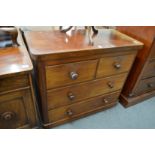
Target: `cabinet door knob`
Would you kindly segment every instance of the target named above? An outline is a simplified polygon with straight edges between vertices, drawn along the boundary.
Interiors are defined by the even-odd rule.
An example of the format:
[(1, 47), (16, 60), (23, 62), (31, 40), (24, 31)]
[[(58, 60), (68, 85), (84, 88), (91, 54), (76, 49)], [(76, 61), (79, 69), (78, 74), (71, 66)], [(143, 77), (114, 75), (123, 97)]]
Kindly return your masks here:
[(75, 99), (75, 95), (71, 92), (68, 93), (68, 97), (70, 100), (74, 100)]
[(105, 98), (103, 99), (103, 103), (106, 103), (106, 105), (109, 101)]
[(149, 83), (147, 84), (149, 88), (153, 88), (154, 85), (151, 83)]
[(74, 72), (70, 72), (70, 77), (72, 80), (76, 80), (78, 77), (79, 76), (78, 73)]
[(13, 112), (6, 112), (1, 115), (1, 116), (3, 120), (7, 121), (11, 120), (15, 117), (15, 113)]
[(66, 113), (68, 116), (72, 116), (73, 115), (73, 111), (70, 109), (69, 108), (66, 112)]
[(133, 97), (134, 95), (134, 93), (129, 93), (128, 95), (129, 97)]
[(114, 88), (114, 83), (112, 82), (108, 82), (107, 84), (109, 87), (110, 88)]
[(115, 63), (114, 66), (116, 69), (120, 69), (121, 68), (121, 64), (119, 63)]

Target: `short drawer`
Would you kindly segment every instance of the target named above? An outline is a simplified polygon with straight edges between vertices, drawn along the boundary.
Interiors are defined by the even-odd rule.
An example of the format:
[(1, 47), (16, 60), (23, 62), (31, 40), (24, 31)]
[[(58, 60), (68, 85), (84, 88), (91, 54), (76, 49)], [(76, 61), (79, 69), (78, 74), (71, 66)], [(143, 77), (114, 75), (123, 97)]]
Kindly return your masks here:
[(73, 63), (63, 64), (62, 65), (50, 66), (46, 67), (46, 81), (47, 89), (50, 89), (55, 87), (62, 86), (79, 82), (91, 80), (95, 77), (96, 68), (97, 64), (97, 60), (92, 60), (88, 61), (85, 61)]
[(101, 95), (115, 91), (120, 90), (122, 87), (126, 78), (127, 74), (122, 74), (120, 75), (114, 76), (106, 78), (104, 78), (88, 82), (75, 85), (57, 89), (51, 90), (47, 92), (48, 110), (53, 109), (62, 106), (69, 105), (82, 100), (97, 96)]
[(145, 79), (140, 81), (135, 91), (135, 94), (139, 94), (151, 91), (155, 89), (155, 77), (153, 77), (151, 78)]
[(79, 116), (84, 115), (91, 112), (95, 111), (112, 106), (112, 105), (116, 104), (117, 99), (119, 95), (119, 92), (118, 92), (107, 95), (101, 96), (100, 97), (85, 101), (74, 104), (75, 105), (66, 106), (56, 109), (52, 110), (48, 112), (49, 117), (49, 121), (53, 123), (59, 121), (66, 121)]
[(147, 65), (142, 76), (143, 79), (146, 78), (150, 77), (155, 76), (155, 59), (154, 61), (150, 61)]
[(25, 87), (29, 86), (29, 82), (28, 77), (27, 75), (19, 75), (21, 76), (7, 77), (9, 78), (0, 79), (0, 92), (9, 91), (16, 89)]
[(134, 53), (129, 55), (118, 56), (112, 57), (107, 57), (101, 58), (99, 64), (97, 72), (97, 78), (108, 76), (109, 76), (125, 72), (128, 72), (132, 64), (135, 57)]
[(24, 98), (20, 92), (14, 92), (16, 93), (11, 93), (4, 95), (0, 95), (0, 129), (10, 129), (21, 128), (23, 126), (29, 126), (29, 121), (27, 115), (27, 114), (24, 103)]

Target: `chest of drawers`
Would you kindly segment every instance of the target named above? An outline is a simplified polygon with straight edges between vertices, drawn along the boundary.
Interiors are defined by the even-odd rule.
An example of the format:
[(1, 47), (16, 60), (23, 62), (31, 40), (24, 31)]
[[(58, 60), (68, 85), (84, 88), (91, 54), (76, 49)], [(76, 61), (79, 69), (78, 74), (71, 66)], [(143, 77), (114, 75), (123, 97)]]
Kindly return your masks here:
[(144, 43), (144, 48), (140, 51), (138, 53), (134, 64), (129, 75), (125, 85), (121, 94), (120, 99), (121, 103), (126, 107), (133, 105), (151, 97), (155, 95), (155, 26), (149, 26), (151, 27), (143, 26), (135, 26), (127, 27), (117, 27), (117, 29), (131, 36)]
[(110, 29), (108, 30), (100, 30), (98, 35), (94, 37), (94, 45), (90, 46), (88, 43), (88, 37), (84, 30), (71, 31), (68, 33), (62, 33), (58, 31), (38, 32), (26, 31), (22, 33), (29, 52), (33, 61), (35, 68), (35, 73), (36, 85), (39, 95), (39, 103), (43, 126), (49, 128), (87, 115), (101, 110), (109, 108), (115, 105), (133, 62), (137, 52), (142, 46), (143, 44), (115, 30)]
[(18, 41), (20, 42), (20, 46), (18, 47), (14, 47), (0, 48), (0, 128), (6, 129), (25, 128), (36, 128), (38, 124), (38, 122), (36, 110), (36, 103), (33, 91), (31, 76), (31, 72), (33, 68), (32, 64), (27, 51), (25, 47), (23, 45), (22, 47), (22, 42)]

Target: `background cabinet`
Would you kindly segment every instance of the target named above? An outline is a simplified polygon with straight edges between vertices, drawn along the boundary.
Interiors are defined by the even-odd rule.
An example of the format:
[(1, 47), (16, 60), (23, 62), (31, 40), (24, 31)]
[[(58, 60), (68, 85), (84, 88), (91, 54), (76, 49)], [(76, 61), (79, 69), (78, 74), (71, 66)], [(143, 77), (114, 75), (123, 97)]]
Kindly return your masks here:
[(36, 103), (35, 96), (34, 96), (32, 83), (31, 72), (33, 68), (30, 58), (20, 36), (21, 35), (18, 36), (19, 42), (18, 40), (19, 46), (15, 45), (10, 47), (0, 48), (0, 128), (8, 129), (21, 128), (36, 128), (39, 124), (38, 125), (38, 120), (36, 108)]
[(135, 60), (130, 73), (128, 77), (122, 92), (121, 94), (120, 101), (125, 107), (127, 107), (144, 100), (151, 97), (155, 95), (155, 26), (125, 26), (121, 27), (117, 27), (118, 30), (140, 41), (144, 43), (144, 48), (140, 51), (138, 53)]

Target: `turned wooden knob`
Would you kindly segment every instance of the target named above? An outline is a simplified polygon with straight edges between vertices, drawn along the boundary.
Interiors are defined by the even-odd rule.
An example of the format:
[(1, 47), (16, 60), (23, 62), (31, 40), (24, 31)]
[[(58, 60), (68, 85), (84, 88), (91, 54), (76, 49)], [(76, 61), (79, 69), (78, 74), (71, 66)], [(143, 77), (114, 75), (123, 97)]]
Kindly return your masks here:
[(78, 77), (78, 73), (74, 72), (70, 72), (70, 77), (72, 80), (76, 80)]
[(108, 82), (107, 84), (109, 87), (110, 88), (114, 88), (114, 83), (112, 82)]
[(1, 115), (1, 116), (3, 120), (7, 121), (11, 120), (15, 117), (15, 113), (13, 112), (6, 112)]
[(75, 95), (71, 92), (68, 93), (68, 97), (70, 100), (74, 100), (75, 99)]
[(116, 69), (120, 69), (121, 68), (121, 64), (117, 63), (115, 63), (114, 66)]
[(66, 113), (68, 116), (72, 116), (73, 115), (73, 111), (70, 109), (69, 108), (66, 112)]
[(105, 97), (103, 100), (103, 103), (108, 103), (109, 102)]
[(147, 84), (149, 88), (153, 88), (155, 86), (151, 83)]
[(128, 95), (129, 97), (133, 97), (134, 95), (134, 93), (129, 93)]

